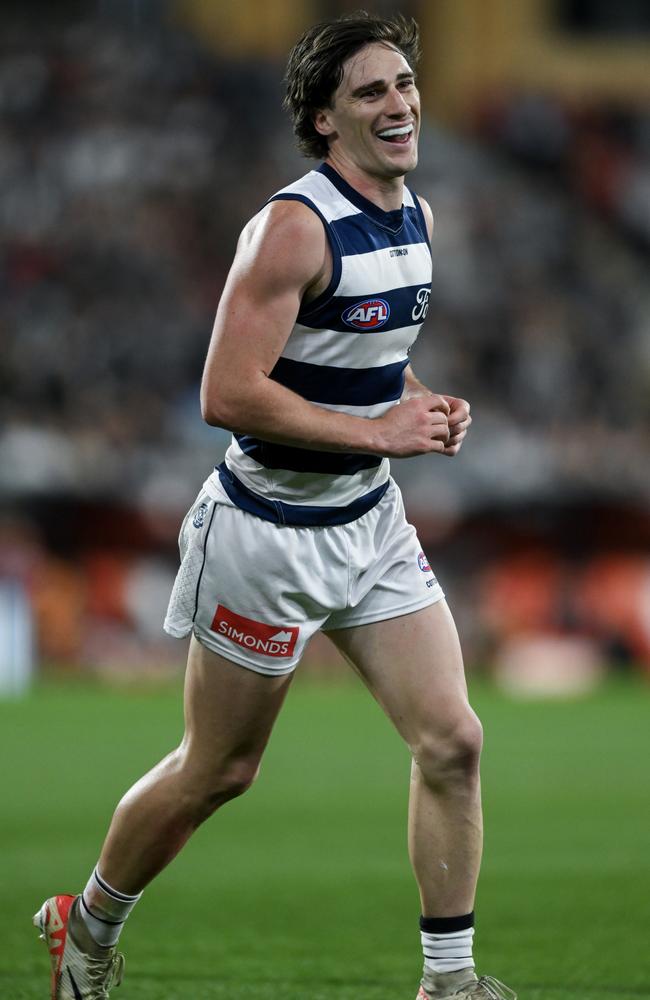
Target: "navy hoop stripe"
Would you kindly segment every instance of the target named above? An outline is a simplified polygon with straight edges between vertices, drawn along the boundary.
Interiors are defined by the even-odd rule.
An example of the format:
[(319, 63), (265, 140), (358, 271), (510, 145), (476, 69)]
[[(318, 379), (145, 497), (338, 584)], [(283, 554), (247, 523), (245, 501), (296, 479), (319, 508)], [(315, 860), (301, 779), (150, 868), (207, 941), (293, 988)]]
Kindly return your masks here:
[(363, 226), (364, 218), (361, 214), (332, 222), (331, 227), (345, 247), (347, 254), (354, 253), (362, 253), (399, 246), (415, 245), (423, 242), (420, 233), (420, 224), (417, 209), (408, 207), (404, 209), (404, 223), (397, 235), (379, 228), (369, 231)]
[(387, 321), (377, 330), (356, 330), (344, 321), (343, 316), (349, 307), (359, 304), (361, 300), (370, 301), (372, 296), (351, 296), (337, 295), (322, 305), (317, 314), (297, 316), (301, 324), (315, 329), (329, 329), (345, 334), (356, 334), (366, 336), (381, 336), (381, 333), (416, 325), (413, 316), (418, 291), (422, 288), (429, 288), (428, 284), (423, 283), (382, 292), (381, 298), (388, 303), (390, 313)]
[(306, 363), (281, 357), (270, 374), (270, 378), (290, 389), (312, 402), (337, 405), (366, 406), (399, 399), (404, 389), (404, 370), (408, 364), (408, 358), (390, 365), (367, 369), (351, 369)]
[(268, 469), (282, 469), (299, 472), (313, 472), (325, 474), (352, 475), (360, 471), (378, 467), (382, 460), (379, 456), (354, 453), (319, 451), (280, 445), (260, 440), (251, 436), (235, 434), (235, 437), (242, 451), (252, 459)]

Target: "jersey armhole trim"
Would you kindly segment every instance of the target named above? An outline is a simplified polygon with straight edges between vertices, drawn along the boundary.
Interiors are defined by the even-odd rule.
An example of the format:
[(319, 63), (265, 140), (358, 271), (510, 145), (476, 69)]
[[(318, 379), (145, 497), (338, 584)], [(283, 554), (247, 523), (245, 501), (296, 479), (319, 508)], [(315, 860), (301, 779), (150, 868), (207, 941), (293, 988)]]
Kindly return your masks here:
[(332, 275), (330, 281), (324, 291), (306, 305), (301, 305), (296, 320), (308, 317), (319, 309), (329, 301), (340, 282), (342, 270), (341, 257), (341, 247), (337, 236), (321, 212), (311, 200), (305, 196), (293, 193), (279, 193), (269, 198), (269, 203), (278, 200), (298, 201), (303, 203), (319, 217), (323, 225), (332, 255)]
[(430, 254), (432, 253), (431, 242), (429, 236), (422, 206), (419, 198), (415, 192), (411, 191), (411, 193), (416, 209), (417, 215), (420, 225), (421, 233), (423, 237), (423, 241), (425, 242)]

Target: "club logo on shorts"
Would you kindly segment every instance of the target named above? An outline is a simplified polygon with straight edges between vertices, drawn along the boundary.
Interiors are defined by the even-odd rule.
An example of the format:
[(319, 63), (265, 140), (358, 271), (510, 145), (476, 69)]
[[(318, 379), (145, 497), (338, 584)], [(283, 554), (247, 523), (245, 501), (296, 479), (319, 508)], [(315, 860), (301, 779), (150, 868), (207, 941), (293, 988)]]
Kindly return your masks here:
[(428, 572), (432, 572), (430, 565), (428, 561), (427, 557), (423, 551), (421, 551), (418, 556), (418, 563), (420, 570), (424, 573)]
[(208, 507), (206, 503), (202, 502), (196, 509), (193, 516), (192, 523), (195, 528), (201, 528), (204, 522)]
[(293, 655), (300, 627), (274, 626), (244, 617), (219, 604), (216, 610), (211, 626), (211, 630), (246, 649), (271, 657), (287, 658)]
[(345, 324), (358, 330), (371, 332), (384, 326), (390, 317), (390, 306), (386, 300), (380, 298), (364, 300), (349, 307), (341, 315)]

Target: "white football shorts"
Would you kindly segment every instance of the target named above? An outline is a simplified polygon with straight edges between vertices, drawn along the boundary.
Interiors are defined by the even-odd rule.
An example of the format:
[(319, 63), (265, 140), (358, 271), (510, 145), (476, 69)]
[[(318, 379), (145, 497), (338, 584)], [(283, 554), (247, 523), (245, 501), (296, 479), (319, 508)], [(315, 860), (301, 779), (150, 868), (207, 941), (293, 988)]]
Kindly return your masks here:
[(326, 631), (375, 622), (410, 613), (441, 600), (444, 596), (418, 540), (415, 528), (406, 521), (400, 489), (392, 479), (381, 501), (362, 517), (343, 525), (323, 527), (299, 527), (273, 524), (236, 507), (225, 493), (215, 472), (206, 482), (182, 524), (179, 539), (181, 563), (171, 595), (164, 626), (166, 633), (181, 638), (192, 632), (204, 646), (226, 658), (264, 675), (286, 674), (295, 669), (310, 637), (319, 629)]

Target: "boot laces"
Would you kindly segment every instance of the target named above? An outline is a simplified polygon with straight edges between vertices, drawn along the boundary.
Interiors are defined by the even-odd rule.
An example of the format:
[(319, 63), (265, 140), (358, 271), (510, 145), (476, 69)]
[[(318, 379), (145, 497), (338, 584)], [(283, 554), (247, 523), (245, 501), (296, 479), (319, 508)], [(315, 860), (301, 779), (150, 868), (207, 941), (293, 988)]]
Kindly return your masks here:
[(470, 991), (464, 994), (470, 1000), (472, 998), (488, 1000), (517, 1000), (517, 994), (498, 980), (490, 976), (483, 976), (475, 983), (471, 984)]
[(122, 981), (125, 962), (123, 954), (117, 953), (107, 960), (86, 956), (86, 971), (91, 990), (88, 996), (88, 1000), (108, 1000), (109, 995), (108, 990), (114, 986), (119, 986)]

